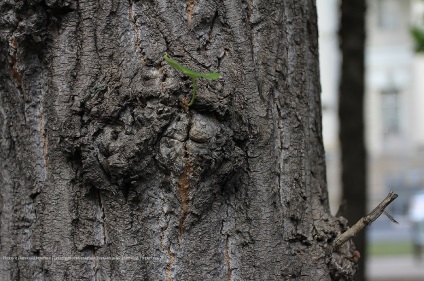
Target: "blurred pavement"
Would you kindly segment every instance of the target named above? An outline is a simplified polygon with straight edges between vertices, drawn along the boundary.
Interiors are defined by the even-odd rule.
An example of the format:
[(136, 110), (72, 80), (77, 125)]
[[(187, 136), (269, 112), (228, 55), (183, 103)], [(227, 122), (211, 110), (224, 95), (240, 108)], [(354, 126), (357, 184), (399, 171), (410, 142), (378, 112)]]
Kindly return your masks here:
[(403, 256), (379, 257), (369, 257), (367, 271), (367, 276), (369, 281), (424, 281), (424, 260), (418, 261), (413, 259), (413, 257), (409, 255)]
[[(412, 255), (400, 255), (396, 256), (368, 256), (367, 269), (367, 273), (368, 281), (424, 281), (424, 258), (420, 261), (415, 260)], [(399, 224), (393, 224), (386, 218), (383, 216), (367, 228), (367, 237), (369, 243), (389, 242), (411, 241), (411, 226), (408, 220), (403, 217), (397, 217)]]

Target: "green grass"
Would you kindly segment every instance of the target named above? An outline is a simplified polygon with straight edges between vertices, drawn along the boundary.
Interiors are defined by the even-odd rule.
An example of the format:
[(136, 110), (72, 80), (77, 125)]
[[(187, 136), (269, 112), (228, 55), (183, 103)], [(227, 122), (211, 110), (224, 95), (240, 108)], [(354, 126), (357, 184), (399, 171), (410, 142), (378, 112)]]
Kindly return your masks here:
[(368, 245), (367, 250), (368, 254), (371, 256), (385, 256), (406, 255), (411, 255), (413, 252), (413, 245), (411, 242), (407, 241), (408, 242), (375, 242), (371, 244)]

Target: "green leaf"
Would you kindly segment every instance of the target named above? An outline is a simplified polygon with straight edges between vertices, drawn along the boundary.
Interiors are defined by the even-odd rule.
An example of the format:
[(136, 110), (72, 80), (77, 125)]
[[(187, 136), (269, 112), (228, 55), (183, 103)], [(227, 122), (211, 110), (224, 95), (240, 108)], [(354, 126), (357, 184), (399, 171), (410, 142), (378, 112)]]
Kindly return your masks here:
[(211, 80), (217, 79), (221, 77), (219, 73), (215, 72), (206, 74), (196, 72), (185, 67), (176, 61), (170, 58), (165, 54), (163, 57), (171, 66), (177, 70), (181, 71), (184, 74), (192, 78), (195, 78), (200, 77), (208, 79), (213, 79)]
[(424, 31), (423, 29), (416, 26), (413, 26), (410, 31), (413, 38), (415, 42), (415, 51), (418, 53), (424, 53)]
[(212, 72), (214, 73), (205, 74), (199, 73), (196, 74), (199, 75), (201, 77), (208, 79), (215, 80), (213, 79), (217, 79), (221, 77), (220, 73), (216, 72)]
[(193, 94), (188, 106), (190, 106), (194, 103), (197, 91), (197, 78), (200, 77), (213, 80), (221, 77), (220, 73), (216, 72), (210, 73), (204, 74), (206, 73), (199, 73), (191, 70), (178, 63), (178, 62), (170, 58), (165, 54), (164, 54), (163, 58), (174, 68), (179, 71), (188, 76), (192, 79), (193, 85)]

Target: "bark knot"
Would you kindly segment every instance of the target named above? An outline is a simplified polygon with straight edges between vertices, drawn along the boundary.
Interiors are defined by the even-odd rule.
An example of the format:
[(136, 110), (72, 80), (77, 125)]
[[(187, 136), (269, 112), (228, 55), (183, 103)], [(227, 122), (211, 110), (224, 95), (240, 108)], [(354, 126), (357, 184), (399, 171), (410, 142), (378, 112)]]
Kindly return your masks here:
[(188, 210), (188, 206), (189, 200), (188, 195), (188, 191), (190, 187), (190, 176), (192, 175), (193, 171), (193, 167), (190, 162), (188, 155), (187, 148), (185, 148), (185, 168), (182, 174), (179, 179), (178, 185), (178, 189), (181, 200), (182, 213), (179, 222), (179, 241), (181, 241), (183, 233), (184, 233), (184, 222), (187, 216)]

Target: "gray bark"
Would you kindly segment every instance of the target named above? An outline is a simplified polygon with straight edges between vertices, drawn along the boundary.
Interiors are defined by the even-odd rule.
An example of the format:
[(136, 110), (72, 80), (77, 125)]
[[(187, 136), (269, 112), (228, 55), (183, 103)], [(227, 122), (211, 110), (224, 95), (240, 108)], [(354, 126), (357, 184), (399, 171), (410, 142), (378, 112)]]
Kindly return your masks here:
[[(2, 1), (0, 5), (0, 40), (1, 218), (1, 257), (38, 257), (39, 260), (1, 259), (0, 280), (349, 280), (355, 271), (353, 244), (347, 243), (338, 251), (332, 251), (332, 241), (345, 226), (343, 220), (332, 217), (329, 212), (325, 175), (324, 151), (322, 146), (316, 11), (314, 1), (131, 1)], [(192, 69), (204, 72), (219, 71), (224, 78), (213, 81), (202, 79), (198, 82), (198, 96), (193, 106), (186, 112), (180, 98), (190, 99), (192, 82), (163, 62), (162, 55), (166, 52)], [(99, 258), (123, 256), (139, 260), (103, 260)], [(87, 257), (73, 260), (43, 259), (47, 257)]]

